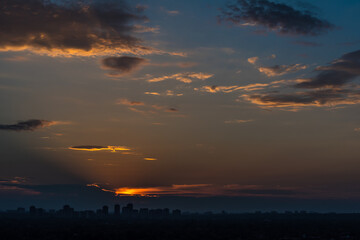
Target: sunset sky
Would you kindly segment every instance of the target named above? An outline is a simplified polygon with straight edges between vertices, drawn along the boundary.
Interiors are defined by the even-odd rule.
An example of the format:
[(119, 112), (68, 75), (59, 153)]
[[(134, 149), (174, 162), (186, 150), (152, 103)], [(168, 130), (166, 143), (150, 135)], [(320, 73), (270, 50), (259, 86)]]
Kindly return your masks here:
[(60, 207), (66, 203), (81, 207), (96, 207), (117, 202), (124, 204), (131, 201), (141, 206), (177, 207), (185, 209), (238, 211), (272, 209), (288, 209), (326, 211), (360, 211), (360, 30), (360, 2), (356, 0), (198, 0), (194, 1), (158, 0), (1, 0), (0, 8), (0, 210), (21, 206)]

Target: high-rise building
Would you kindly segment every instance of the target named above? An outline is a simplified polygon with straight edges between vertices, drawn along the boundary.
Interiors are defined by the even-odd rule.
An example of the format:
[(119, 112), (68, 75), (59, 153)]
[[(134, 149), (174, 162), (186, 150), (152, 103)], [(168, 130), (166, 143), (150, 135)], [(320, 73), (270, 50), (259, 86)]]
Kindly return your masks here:
[(120, 205), (118, 204), (117, 203), (114, 207), (114, 215), (119, 216), (120, 214)]
[(105, 217), (106, 216), (109, 214), (109, 207), (105, 205), (105, 206), (102, 207), (102, 213)]

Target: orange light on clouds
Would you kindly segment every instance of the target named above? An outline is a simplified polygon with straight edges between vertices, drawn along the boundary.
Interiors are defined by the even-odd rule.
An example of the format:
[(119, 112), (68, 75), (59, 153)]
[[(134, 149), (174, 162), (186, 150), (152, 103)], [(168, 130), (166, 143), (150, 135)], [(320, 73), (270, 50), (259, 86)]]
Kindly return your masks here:
[(87, 151), (91, 152), (96, 151), (109, 151), (113, 152), (122, 151), (130, 151), (131, 149), (125, 146), (73, 146), (68, 148), (72, 150), (83, 151)]
[(144, 160), (149, 161), (155, 161), (159, 159), (155, 158), (144, 158)]

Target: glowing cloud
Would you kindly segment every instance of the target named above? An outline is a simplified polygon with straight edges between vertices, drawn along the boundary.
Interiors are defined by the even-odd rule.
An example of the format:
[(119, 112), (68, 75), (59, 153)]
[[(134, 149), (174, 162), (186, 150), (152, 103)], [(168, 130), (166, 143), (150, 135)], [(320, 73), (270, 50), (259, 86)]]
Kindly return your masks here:
[(210, 78), (214, 76), (213, 74), (201, 73), (176, 73), (178, 74), (168, 75), (165, 76), (149, 79), (148, 82), (159, 82), (171, 79), (174, 79), (181, 82), (186, 83), (191, 83), (194, 79), (205, 80)]
[(136, 32), (139, 28), (131, 24), (136, 21), (146, 21), (146, 17), (141, 15), (139, 9), (132, 8), (126, 5), (124, 0), (114, 1), (88, 1), (84, 0), (76, 1), (63, 1), (59, 3), (55, 1), (37, 0), (38, 1), (20, 0), (15, 1), (9, 0), (2, 0), (0, 3), (0, 15), (2, 22), (0, 29), (0, 51), (22, 51), (26, 50), (41, 54), (45, 54), (51, 56), (85, 56), (123, 54), (125, 53), (142, 54), (154, 53), (156, 50), (143, 46), (140, 40), (131, 35), (132, 32)]
[(255, 65), (253, 64), (257, 64), (256, 63), (259, 59), (259, 57), (250, 57), (252, 58), (248, 58), (248, 61), (249, 63)]
[(72, 150), (83, 151), (87, 151), (91, 152), (96, 151), (109, 151), (113, 152), (124, 151), (130, 151), (131, 149), (127, 147), (123, 146), (105, 146), (87, 145), (84, 145), (80, 146), (73, 146), (68, 148)]
[(295, 64), (291, 65), (276, 65), (272, 67), (260, 67), (258, 68), (259, 72), (263, 73), (269, 77), (281, 76), (289, 73), (293, 73), (298, 71), (307, 69), (307, 67), (306, 65), (298, 64)]

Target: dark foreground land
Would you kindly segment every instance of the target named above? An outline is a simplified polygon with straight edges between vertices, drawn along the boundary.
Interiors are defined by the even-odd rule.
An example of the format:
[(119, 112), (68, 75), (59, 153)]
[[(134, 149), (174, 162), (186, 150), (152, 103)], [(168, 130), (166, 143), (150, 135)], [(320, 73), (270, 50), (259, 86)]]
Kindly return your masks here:
[(41, 240), (45, 239), (52, 240), (84, 239), (89, 240), (126, 239), (147, 240), (151, 239), (164, 240), (186, 239), (207, 240), (215, 239), (222, 240), (230, 240), (285, 239), (317, 239), (321, 240), (342, 239), (360, 239), (360, 214), (325, 214), (305, 213), (301, 214), (289, 213), (285, 214), (273, 213), (258, 213), (254, 214), (223, 214), (191, 215), (176, 217), (144, 219), (118, 218), (67, 218), (45, 217), (24, 217), (0, 216), (0, 239), (9, 240), (25, 239), (30, 240)]

